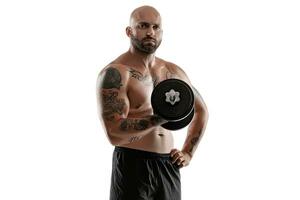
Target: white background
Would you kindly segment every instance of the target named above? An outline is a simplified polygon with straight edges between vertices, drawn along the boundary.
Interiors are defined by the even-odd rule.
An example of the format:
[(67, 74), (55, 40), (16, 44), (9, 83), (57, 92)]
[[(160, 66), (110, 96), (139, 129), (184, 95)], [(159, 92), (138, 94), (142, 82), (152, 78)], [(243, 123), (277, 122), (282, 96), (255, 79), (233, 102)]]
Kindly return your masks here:
[[(203, 97), (209, 109), (210, 117), (206, 132), (190, 165), (181, 170), (182, 180), (182, 200), (201, 199), (210, 200), (223, 199), (238, 200), (269, 199), (300, 200), (299, 126), (300, 100), (299, 90), (300, 44), (300, 8), (297, 1), (285, 0), (258, 0), (240, 1), (236, 0), (182, 1), (77, 1), (57, 0), (47, 1), (34, 0), (23, 1), (9, 0), (0, 2), (0, 173), (0, 200), (20, 200), (24, 199), (39, 200), (79, 200), (108, 199), (110, 182), (112, 147), (107, 140), (97, 116), (96, 101), (96, 79), (99, 71), (114, 58), (128, 49), (129, 41), (125, 33), (131, 11), (136, 7), (146, 4), (156, 7), (162, 15), (164, 32), (163, 42), (157, 52), (157, 56), (176, 63), (184, 69)], [(186, 128), (174, 133), (176, 147), (181, 149), (186, 133)]]

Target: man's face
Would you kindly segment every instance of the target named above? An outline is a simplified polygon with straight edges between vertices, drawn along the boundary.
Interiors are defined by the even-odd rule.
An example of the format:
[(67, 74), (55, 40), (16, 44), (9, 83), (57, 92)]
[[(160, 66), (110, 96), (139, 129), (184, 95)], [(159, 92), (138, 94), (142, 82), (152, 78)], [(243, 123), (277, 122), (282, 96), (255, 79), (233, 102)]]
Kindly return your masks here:
[(160, 17), (157, 17), (153, 19), (139, 19), (135, 21), (134, 22), (131, 27), (132, 33), (130, 36), (132, 46), (137, 50), (138, 50), (147, 54), (149, 54), (154, 53), (159, 46), (160, 46), (162, 39), (162, 30), (161, 26)]

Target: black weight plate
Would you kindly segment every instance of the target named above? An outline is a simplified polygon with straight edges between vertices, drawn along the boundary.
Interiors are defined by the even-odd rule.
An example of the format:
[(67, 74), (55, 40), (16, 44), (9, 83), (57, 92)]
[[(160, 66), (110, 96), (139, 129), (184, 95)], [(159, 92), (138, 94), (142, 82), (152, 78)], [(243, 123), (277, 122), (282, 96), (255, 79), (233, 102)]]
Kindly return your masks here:
[[(151, 103), (155, 114), (157, 114), (167, 120), (172, 121), (180, 120), (182, 119), (189, 114), (192, 109), (194, 105), (194, 97), (193, 92), (189, 85), (183, 81), (178, 79), (168, 79), (159, 83), (154, 89), (151, 96)], [(180, 100), (173, 105), (171, 103), (167, 102), (166, 101), (166, 93), (170, 92), (173, 89), (175, 92), (179, 92), (179, 96)]]
[(194, 114), (194, 110), (193, 108), (189, 115), (183, 119), (179, 121), (172, 122), (168, 122), (164, 124), (160, 125), (164, 128), (170, 130), (174, 130), (172, 131), (178, 130), (185, 127), (186, 126), (190, 123), (193, 118)]

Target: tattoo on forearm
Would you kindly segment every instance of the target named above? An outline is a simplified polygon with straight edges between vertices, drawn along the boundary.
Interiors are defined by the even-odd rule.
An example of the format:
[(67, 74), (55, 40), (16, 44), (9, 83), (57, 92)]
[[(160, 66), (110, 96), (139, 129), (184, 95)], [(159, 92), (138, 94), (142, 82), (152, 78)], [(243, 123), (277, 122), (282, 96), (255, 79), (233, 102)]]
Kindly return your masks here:
[(129, 71), (131, 75), (131, 77), (132, 77), (140, 81), (144, 81), (147, 77), (148, 76), (142, 76), (144, 75), (140, 72), (131, 68), (130, 70), (129, 68)]
[(196, 146), (200, 138), (202, 131), (202, 130), (201, 128), (197, 136), (193, 137), (190, 142), (191, 146), (189, 150), (189, 152), (191, 155), (193, 151), (195, 146)]
[(192, 153), (195, 146), (199, 140), (199, 136), (192, 138), (191, 143), (190, 141), (191, 146), (189, 150), (189, 153)]
[(121, 75), (119, 71), (116, 69), (111, 67), (106, 70), (106, 73), (103, 80), (102, 88), (105, 89), (111, 89), (113, 88), (120, 89), (121, 85), (122, 87), (121, 80)]
[(164, 119), (156, 115), (150, 117), (150, 121), (151, 125), (155, 125), (153, 126), (160, 124), (164, 121)]
[(110, 121), (114, 120), (114, 114), (122, 114), (123, 108), (124, 110), (125, 103), (124, 99), (117, 98), (118, 94), (118, 92), (116, 91), (106, 90), (108, 91), (103, 90), (102, 92), (103, 102), (103, 115), (105, 120)]
[(150, 124), (149, 120), (143, 119), (123, 119), (120, 125), (120, 130), (124, 131), (135, 130), (144, 130), (148, 128)]

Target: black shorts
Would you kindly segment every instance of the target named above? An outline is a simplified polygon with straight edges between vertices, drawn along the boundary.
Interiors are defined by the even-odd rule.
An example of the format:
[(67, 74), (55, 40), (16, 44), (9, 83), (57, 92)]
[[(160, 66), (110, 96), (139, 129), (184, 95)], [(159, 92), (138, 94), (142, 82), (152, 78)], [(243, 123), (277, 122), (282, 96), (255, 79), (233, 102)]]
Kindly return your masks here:
[(111, 181), (110, 200), (181, 200), (181, 187), (179, 167), (171, 162), (170, 154), (162, 154), (144, 151), (121, 147), (115, 147), (113, 154), (112, 172)]

